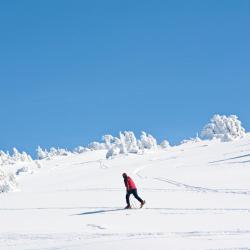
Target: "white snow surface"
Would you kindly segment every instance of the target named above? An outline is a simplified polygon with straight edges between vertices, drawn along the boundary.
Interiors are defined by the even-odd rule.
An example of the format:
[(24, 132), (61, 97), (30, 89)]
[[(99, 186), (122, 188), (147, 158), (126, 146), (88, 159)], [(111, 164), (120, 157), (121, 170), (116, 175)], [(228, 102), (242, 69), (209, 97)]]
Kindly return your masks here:
[[(250, 249), (250, 137), (248, 133), (244, 138), (229, 142), (191, 140), (178, 146), (154, 150), (144, 150), (143, 154), (122, 154), (111, 160), (106, 159), (107, 150), (89, 151), (79, 154), (73, 154), (65, 156), (56, 156), (49, 160), (45, 159), (28, 163), (21, 163), (17, 166), (7, 166), (11, 169), (20, 170), (16, 178), (19, 184), (17, 191), (0, 194), (0, 250), (66, 250), (155, 249), (183, 249), (187, 250), (194, 249), (201, 250)], [(123, 171), (132, 177), (138, 188), (138, 194), (147, 201), (144, 208), (138, 209), (124, 210), (125, 202), (125, 189), (122, 177)], [(132, 206), (139, 207), (138, 201), (131, 197)]]

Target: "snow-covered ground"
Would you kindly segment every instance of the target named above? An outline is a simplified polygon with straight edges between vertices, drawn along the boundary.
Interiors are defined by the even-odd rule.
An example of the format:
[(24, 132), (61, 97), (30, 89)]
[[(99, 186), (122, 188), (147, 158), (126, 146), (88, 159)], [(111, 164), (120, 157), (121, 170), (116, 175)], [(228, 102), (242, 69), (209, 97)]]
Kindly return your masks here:
[[(17, 178), (19, 185), (17, 191), (0, 194), (0, 250), (7, 250), (67, 250), (154, 249), (187, 249), (250, 249), (250, 135), (248, 134), (245, 138), (230, 142), (206, 141), (189, 142), (179, 146), (158, 150), (146, 151), (142, 154), (118, 155), (115, 159), (107, 160), (106, 156), (107, 150), (90, 151), (82, 154), (74, 154), (67, 156), (59, 156), (49, 160), (44, 159), (36, 162), (24, 163), (29, 171), (20, 172)], [(147, 201), (143, 209), (124, 210), (125, 202), (125, 189), (122, 177), (122, 172), (127, 172), (136, 182), (139, 195)], [(131, 197), (132, 204), (136, 207), (140, 206), (138, 202)]]

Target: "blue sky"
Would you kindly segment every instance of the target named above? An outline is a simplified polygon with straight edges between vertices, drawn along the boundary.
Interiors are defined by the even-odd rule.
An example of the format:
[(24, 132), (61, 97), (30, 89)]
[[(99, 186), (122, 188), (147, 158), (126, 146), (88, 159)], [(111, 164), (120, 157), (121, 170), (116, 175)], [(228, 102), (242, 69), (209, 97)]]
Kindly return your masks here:
[(173, 144), (185, 138), (195, 136), (208, 121), (213, 114), (237, 114), (246, 129), (250, 128), (249, 104), (250, 82), (250, 31), (250, 1), (215, 0), (207, 1), (121, 1), (117, 0), (111, 1), (66, 1), (62, 0), (46, 1), (1, 1), (0, 6), (0, 104), (1, 109), (0, 132), (0, 149), (10, 150), (13, 146), (32, 153), (38, 145), (47, 148), (53, 146), (72, 148), (79, 145), (85, 145), (94, 140), (100, 140), (101, 136), (108, 133), (115, 135), (121, 130), (133, 130), (137, 135), (143, 130), (152, 133), (159, 141), (166, 138)]

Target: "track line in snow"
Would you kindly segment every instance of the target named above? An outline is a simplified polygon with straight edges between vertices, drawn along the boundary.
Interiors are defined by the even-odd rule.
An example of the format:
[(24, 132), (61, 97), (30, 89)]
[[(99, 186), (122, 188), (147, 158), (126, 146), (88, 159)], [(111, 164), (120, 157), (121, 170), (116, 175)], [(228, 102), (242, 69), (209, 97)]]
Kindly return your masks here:
[[(218, 193), (244, 195), (250, 195), (250, 190), (244, 189), (246, 190), (230, 189), (216, 189), (198, 186), (191, 185), (180, 182), (178, 182), (174, 180), (169, 179), (160, 177), (152, 177), (154, 178), (150, 178), (155, 180), (162, 181), (175, 186), (179, 188), (184, 188), (180, 191), (186, 190), (185, 191), (209, 193)], [(154, 164), (155, 164), (155, 161), (162, 161), (166, 160), (175, 159), (175, 157), (168, 157), (170, 158), (152, 160), (154, 161), (153, 162), (140, 167), (135, 169), (133, 173), (142, 179), (147, 179), (150, 177), (146, 176), (144, 176), (139, 172), (142, 172), (145, 168), (150, 167)], [(222, 161), (235, 159), (249, 157), (250, 155), (250, 154), (246, 154), (236, 157), (228, 158)], [(216, 164), (217, 162), (221, 162), (221, 160), (218, 161), (210, 162), (212, 164)], [(250, 162), (250, 161), (247, 161), (247, 163)]]
[(233, 157), (220, 160), (209, 162), (211, 164), (215, 163), (228, 161), (237, 159), (248, 158), (250, 157), (250, 154), (244, 154), (244, 155)]
[(172, 185), (186, 189), (188, 189), (197, 192), (208, 192), (219, 193), (232, 194), (249, 195), (250, 195), (250, 190), (241, 191), (237, 191), (233, 189), (215, 189), (203, 187), (190, 185), (184, 183), (178, 182), (173, 180), (160, 177), (156, 177), (158, 178), (153, 178), (153, 179), (165, 182)]

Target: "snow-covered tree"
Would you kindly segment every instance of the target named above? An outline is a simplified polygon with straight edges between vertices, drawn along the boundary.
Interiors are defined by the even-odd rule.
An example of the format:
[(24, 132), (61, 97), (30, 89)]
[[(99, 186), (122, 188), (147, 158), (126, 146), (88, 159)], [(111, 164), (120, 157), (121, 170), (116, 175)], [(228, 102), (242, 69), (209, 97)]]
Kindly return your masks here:
[(120, 138), (116, 138), (115, 142), (117, 146), (118, 144), (120, 148), (120, 153), (123, 154), (127, 154), (128, 152), (127, 153), (126, 140), (125, 136), (121, 131), (119, 134)]
[(11, 158), (9, 154), (10, 153), (5, 153), (4, 151), (0, 151), (0, 165), (4, 165), (4, 164), (9, 162)]
[(20, 153), (16, 148), (13, 148), (13, 152), (12, 159), (14, 162), (31, 162), (32, 160), (31, 156), (29, 155), (25, 152)]
[(20, 153), (16, 148), (13, 148), (13, 153), (11, 156), (7, 150), (7, 153), (0, 151), (0, 165), (4, 165), (13, 164), (20, 162), (29, 162), (33, 161), (31, 156), (29, 155), (25, 152)]
[(209, 140), (216, 138), (221, 140), (222, 141), (231, 141), (241, 137), (245, 136), (245, 129), (241, 126), (241, 122), (236, 115), (232, 115), (228, 116), (222, 115), (222, 116), (217, 114), (213, 116), (209, 123), (205, 126), (201, 132), (201, 137), (204, 139), (211, 139)]
[(141, 148), (142, 146), (142, 149), (157, 149), (157, 142), (155, 138), (152, 135), (148, 134), (147, 136), (146, 132), (142, 131), (142, 133), (140, 137), (140, 141), (139, 144)]
[(109, 149), (110, 148), (113, 141), (114, 141), (114, 137), (111, 135), (104, 135), (102, 138), (102, 139), (104, 142), (107, 149)]
[(121, 138), (113, 137), (113, 142), (108, 152), (106, 157), (109, 158), (112, 156), (115, 156), (119, 154), (136, 153), (138, 153), (139, 149), (138, 145), (137, 144), (137, 140), (133, 132), (129, 131), (123, 131), (125, 132), (121, 132), (120, 131), (119, 136)]
[[(126, 151), (129, 153), (138, 153), (139, 149), (139, 148), (137, 144), (137, 140), (133, 132), (129, 131), (125, 131), (123, 134), (124, 138), (125, 148), (126, 146)], [(120, 137), (121, 135), (122, 133), (120, 133)]]
[(39, 145), (38, 148), (36, 150), (38, 159), (44, 159), (48, 157), (48, 151), (45, 149), (44, 151)]

